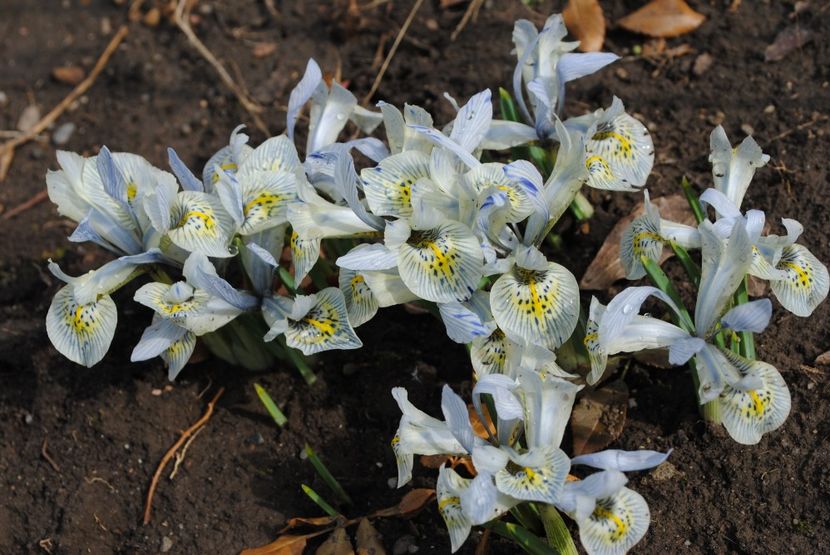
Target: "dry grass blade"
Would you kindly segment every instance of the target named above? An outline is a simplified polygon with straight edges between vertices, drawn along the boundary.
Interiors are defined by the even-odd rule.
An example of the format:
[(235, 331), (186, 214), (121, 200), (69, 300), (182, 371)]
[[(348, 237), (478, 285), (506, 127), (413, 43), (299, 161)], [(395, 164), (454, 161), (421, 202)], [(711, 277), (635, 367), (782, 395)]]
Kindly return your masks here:
[(272, 134), (260, 116), (265, 109), (258, 104), (242, 86), (236, 83), (222, 64), (196, 35), (189, 23), (191, 11), (197, 0), (179, 0), (174, 16), (174, 20), (177, 26), (184, 33), (188, 40), (205, 60), (213, 67), (223, 82), (235, 95), (240, 103), (252, 118), (256, 127), (268, 137)]
[(567, 30), (580, 41), (579, 50), (586, 52), (595, 52), (601, 50), (605, 36), (605, 21), (602, 9), (597, 0), (570, 0), (562, 13)]
[(675, 37), (692, 31), (701, 25), (705, 19), (705, 16), (695, 11), (683, 0), (653, 0), (653, 1), (618, 21), (619, 26), (630, 31), (654, 37), (665, 38)]
[(388, 68), (390, 63), (409, 28), (417, 12), (423, 3), (423, 0), (416, 0), (408, 16), (396, 37), (394, 42), (381, 67), (368, 93), (363, 97), (362, 102), (364, 106), (368, 104), (372, 97), (377, 91)]
[(117, 32), (100, 56), (89, 75), (81, 82), (59, 103), (47, 114), (24, 133), (0, 145), (0, 184), (4, 181), (14, 156), (14, 152), (17, 147), (33, 139), (58, 119), (69, 106), (89, 89), (106, 66), (109, 60), (129, 32), (127, 26), (121, 26)]

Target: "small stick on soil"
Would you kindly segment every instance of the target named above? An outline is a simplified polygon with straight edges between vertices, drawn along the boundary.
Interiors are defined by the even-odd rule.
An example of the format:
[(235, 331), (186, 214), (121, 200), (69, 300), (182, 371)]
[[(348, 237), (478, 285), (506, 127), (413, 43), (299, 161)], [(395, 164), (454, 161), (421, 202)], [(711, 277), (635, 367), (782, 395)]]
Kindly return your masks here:
[(259, 116), (264, 110), (250, 95), (244, 87), (236, 83), (222, 64), (196, 35), (189, 23), (190, 13), (197, 0), (179, 0), (174, 17), (175, 23), (202, 57), (211, 64), (223, 82), (235, 95), (242, 106), (251, 116), (256, 127), (268, 137), (272, 134), (264, 122)]
[(180, 453), (176, 453), (174, 467), (169, 477), (170, 480), (174, 479), (175, 475), (176, 475), (181, 464), (185, 459), (187, 450), (198, 434), (202, 431), (203, 427), (197, 429), (184, 445)]
[(451, 36), (451, 41), (454, 42), (458, 36), (463, 30), (471, 19), (476, 19), (478, 13), (484, 2), (484, 0), (472, 0), (470, 3), (461, 20), (454, 31)]
[(72, 103), (89, 89), (107, 64), (109, 60), (128, 33), (128, 26), (121, 26), (116, 34), (102, 53), (89, 75), (70, 92), (67, 96), (39, 121), (27, 131), (1, 145), (0, 146), (0, 184), (4, 181), (14, 156), (15, 148), (33, 139), (59, 118)]
[(60, 473), (60, 468), (53, 458), (49, 454), (47, 450), (47, 440), (45, 437), (42, 445), (41, 454), (46, 461), (48, 462), (55, 472)]
[(143, 520), (144, 525), (148, 525), (151, 519), (152, 503), (155, 492), (157, 488), (159, 479), (166, 465), (188, 438), (198, 432), (201, 427), (205, 425), (212, 415), (216, 403), (225, 391), (224, 387), (221, 387), (208, 404), (204, 414), (190, 427), (182, 432), (178, 440), (170, 447), (161, 460), (153, 476), (147, 495)]
[(416, 0), (406, 20), (398, 33), (394, 42), (381, 67), (369, 91), (361, 101), (364, 106), (368, 104), (372, 97), (377, 91), (388, 68), (390, 63), (413, 20), (424, 0)]
[(822, 121), (824, 121), (830, 118), (830, 116), (826, 115), (818, 115), (810, 120), (802, 123), (777, 135), (769, 140), (767, 144), (770, 144), (781, 139), (786, 137), (795, 132), (802, 130)]
[(48, 199), (48, 190), (42, 190), (26, 201), (14, 207), (4, 214), (2, 216), (2, 220), (8, 220), (30, 209)]

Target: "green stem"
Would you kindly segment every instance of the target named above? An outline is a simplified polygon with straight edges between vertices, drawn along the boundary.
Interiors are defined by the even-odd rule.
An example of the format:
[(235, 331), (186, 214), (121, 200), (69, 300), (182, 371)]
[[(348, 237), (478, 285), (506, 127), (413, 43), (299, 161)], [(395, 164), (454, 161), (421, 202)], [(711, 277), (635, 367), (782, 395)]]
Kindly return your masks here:
[(572, 537), (559, 511), (553, 505), (544, 504), (539, 506), (540, 515), (545, 529), (548, 543), (555, 551), (561, 555), (577, 555), (578, 552)]
[(309, 386), (314, 384), (317, 378), (313, 371), (308, 364), (301, 352), (292, 348), (287, 346), (284, 335), (280, 335), (277, 339), (282, 347), (289, 360), (295, 367), (298, 370)]
[[(739, 333), (740, 337), (740, 354), (747, 359), (754, 360), (756, 359), (756, 353), (753, 333), (748, 331), (743, 331)], [(743, 281), (735, 295), (735, 305), (749, 303), (748, 290), (748, 275)]]
[(278, 272), (279, 276), (281, 280), (285, 286), (291, 294), (297, 294), (298, 290), (293, 277), (285, 267), (279, 265)]
[(701, 271), (698, 265), (694, 262), (686, 249), (673, 241), (670, 241), (670, 246), (680, 262), (696, 289), (699, 287), (701, 276)]
[(705, 218), (705, 213), (698, 197), (693, 190), (690, 183), (684, 175), (681, 180), (681, 187), (685, 197), (688, 202), (698, 224), (702, 222)]
[(510, 510), (511, 515), (525, 528), (536, 535), (544, 533), (543, 525), (537, 512), (532, 511), (532, 505), (528, 503), (521, 503)]
[[(703, 404), (698, 404), (701, 415), (706, 422), (714, 424), (721, 424), (721, 414), (720, 405), (717, 399)], [(692, 373), (692, 376), (695, 389), (695, 395), (698, 396), (700, 385), (695, 358), (693, 357), (687, 362)]]
[(695, 334), (695, 327), (693, 321), (678, 292), (670, 280), (657, 263), (645, 256), (641, 256), (641, 262), (647, 274), (656, 287), (668, 295), (677, 306), (681, 313), (675, 315), (677, 322), (684, 330), (693, 335)]

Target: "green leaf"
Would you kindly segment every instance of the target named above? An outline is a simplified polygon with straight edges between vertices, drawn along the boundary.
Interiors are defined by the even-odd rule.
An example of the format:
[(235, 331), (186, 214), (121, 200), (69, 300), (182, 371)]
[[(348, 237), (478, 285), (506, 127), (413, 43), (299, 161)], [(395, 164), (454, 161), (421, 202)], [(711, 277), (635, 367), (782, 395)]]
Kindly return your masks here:
[(499, 103), (502, 117), (506, 120), (516, 122), (520, 121), (516, 105), (510, 93), (505, 88), (499, 87)]
[(641, 262), (648, 275), (655, 287), (667, 294), (675, 303), (680, 311), (680, 315), (676, 315), (678, 325), (691, 334), (695, 335), (695, 327), (692, 319), (679, 294), (669, 278), (663, 271), (656, 262), (645, 256), (641, 256)]
[(351, 505), (352, 501), (346, 492), (343, 488), (330, 472), (312, 448), (306, 442), (305, 447), (305, 453), (317, 472), (327, 485), (338, 498), (343, 503)]
[(539, 510), (544, 526), (548, 542), (555, 551), (561, 555), (579, 555), (572, 537), (559, 511), (553, 506), (544, 504), (539, 504)]
[(277, 425), (283, 427), (287, 422), (287, 418), (278, 407), (264, 388), (257, 383), (254, 383), (255, 390), (260, 400)]
[(681, 187), (685, 197), (688, 202), (698, 224), (702, 222), (706, 218), (705, 213), (698, 197), (693, 190), (690, 183), (684, 175), (681, 181)]
[(540, 538), (519, 525), (512, 523), (500, 521), (494, 521), (484, 526), (491, 529), (496, 533), (505, 538), (512, 540), (528, 553), (535, 555), (555, 555), (557, 552)]
[(301, 488), (305, 494), (330, 516), (333, 517), (337, 517), (341, 514), (336, 510), (311, 488), (305, 484), (301, 484)]
[(670, 241), (670, 246), (674, 252), (690, 279), (695, 287), (695, 288), (699, 288), (701, 276), (701, 269), (691, 257), (686, 249), (673, 241)]

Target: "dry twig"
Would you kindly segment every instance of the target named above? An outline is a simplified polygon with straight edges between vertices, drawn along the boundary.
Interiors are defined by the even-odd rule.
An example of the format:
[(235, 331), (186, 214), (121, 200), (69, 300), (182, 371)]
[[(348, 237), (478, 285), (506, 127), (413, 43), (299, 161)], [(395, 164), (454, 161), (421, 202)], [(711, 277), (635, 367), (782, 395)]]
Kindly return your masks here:
[(1, 145), (0, 146), (0, 184), (4, 181), (14, 156), (15, 150), (18, 146), (28, 142), (37, 136), (58, 119), (69, 106), (89, 89), (107, 64), (111, 57), (128, 33), (128, 26), (121, 26), (116, 34), (102, 53), (89, 75), (80, 83), (59, 103), (33, 126), (25, 132)]
[(50, 464), (54, 471), (60, 473), (60, 468), (53, 458), (49, 454), (47, 450), (47, 440), (45, 437), (42, 445), (41, 454), (46, 461)]
[(451, 35), (451, 41), (455, 41), (458, 36), (468, 24), (471, 19), (475, 20), (485, 0), (472, 0), (470, 3), (461, 20)]
[(147, 495), (143, 520), (144, 525), (148, 525), (151, 519), (152, 502), (161, 475), (166, 465), (187, 440), (191, 436), (198, 432), (200, 428), (205, 425), (212, 415), (216, 403), (224, 392), (224, 387), (221, 387), (209, 403), (203, 415), (191, 426), (187, 429), (181, 432), (179, 439), (170, 447), (161, 460), (153, 476)]
[(413, 20), (424, 0), (416, 0), (406, 20), (398, 33), (394, 42), (381, 67), (369, 91), (361, 101), (364, 106), (368, 104), (372, 97), (377, 92), (384, 75), (388, 68), (390, 63)]
[(775, 136), (769, 140), (767, 144), (770, 144), (788, 136), (793, 133), (815, 125), (817, 123), (830, 119), (830, 116), (821, 114), (817, 114), (811, 119), (785, 131)]
[(201, 431), (203, 427), (196, 430), (190, 437), (184, 445), (181, 452), (176, 453), (174, 467), (169, 477), (170, 480), (173, 480), (175, 476), (178, 472), (179, 467), (186, 457), (186, 453), (189, 447)]
[(265, 109), (255, 101), (244, 87), (236, 83), (222, 64), (196, 35), (189, 22), (192, 9), (198, 0), (179, 0), (174, 17), (175, 23), (202, 57), (215, 69), (220, 78), (235, 95), (242, 106), (251, 116), (256, 127), (269, 138), (270, 132), (267, 126), (260, 116)]
[(33, 207), (48, 199), (48, 190), (42, 190), (29, 199), (11, 209), (2, 216), (2, 220), (8, 220)]

